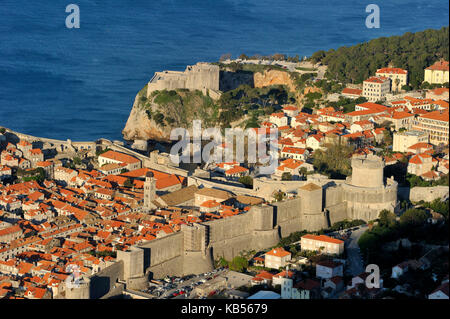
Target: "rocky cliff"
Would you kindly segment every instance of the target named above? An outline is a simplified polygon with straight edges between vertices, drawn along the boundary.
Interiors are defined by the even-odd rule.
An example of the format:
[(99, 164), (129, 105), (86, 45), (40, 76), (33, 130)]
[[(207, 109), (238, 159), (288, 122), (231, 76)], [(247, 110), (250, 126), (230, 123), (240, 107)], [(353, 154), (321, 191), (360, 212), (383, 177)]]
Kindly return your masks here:
[(133, 106), (127, 121), (125, 127), (122, 132), (123, 136), (125, 140), (134, 140), (141, 139), (146, 140), (150, 139), (155, 140), (168, 140), (170, 136), (170, 132), (169, 127), (163, 127), (159, 126), (156, 122), (148, 117), (146, 113), (146, 109), (140, 106), (139, 100), (140, 96), (137, 95), (134, 102)]
[[(154, 91), (150, 97), (146, 98), (146, 86), (137, 95), (125, 127), (122, 132), (124, 139), (128, 140), (149, 139), (163, 141), (169, 141), (172, 128), (179, 127), (190, 129), (192, 125), (192, 121), (196, 119), (201, 119), (203, 127), (210, 127), (218, 125), (218, 119), (220, 110), (216, 103), (208, 96), (199, 91), (190, 91), (185, 89)], [(295, 82), (291, 77), (289, 72), (274, 69), (261, 72), (236, 72), (221, 71), (220, 86), (221, 90), (226, 91), (233, 89), (242, 84), (247, 84), (259, 88), (274, 85), (285, 85), (292, 92), (297, 93)]]
[(274, 85), (286, 85), (291, 92), (296, 92), (296, 86), (293, 80), (288, 72), (277, 70), (267, 70), (262, 73), (254, 73), (254, 86), (259, 88)]
[(190, 131), (193, 121), (198, 119), (202, 121), (202, 125), (215, 126), (217, 118), (218, 112), (215, 105), (210, 97), (197, 90), (190, 91), (186, 89), (155, 91), (147, 98), (145, 94), (147, 88), (143, 88), (137, 95), (125, 127), (122, 132), (124, 139), (129, 140), (134, 140), (141, 139), (146, 140), (169, 141), (171, 130), (178, 127), (186, 128)]

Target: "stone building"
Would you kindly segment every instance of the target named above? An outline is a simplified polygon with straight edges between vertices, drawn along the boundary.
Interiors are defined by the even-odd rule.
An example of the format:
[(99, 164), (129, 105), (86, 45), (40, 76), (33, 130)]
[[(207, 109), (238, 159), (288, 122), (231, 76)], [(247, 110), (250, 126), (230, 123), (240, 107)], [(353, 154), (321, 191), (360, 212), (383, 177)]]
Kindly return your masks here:
[(363, 82), (363, 91), (362, 96), (368, 99), (369, 102), (374, 102), (386, 99), (386, 94), (390, 93), (391, 81), (389, 78), (379, 76), (375, 76), (369, 78)]
[(447, 61), (441, 60), (436, 62), (432, 65), (426, 68), (424, 74), (424, 81), (429, 83), (432, 84), (439, 84), (448, 83), (449, 81), (449, 62)]
[(408, 84), (408, 71), (400, 68), (383, 68), (377, 70), (376, 75), (379, 76), (389, 78), (391, 81), (391, 90), (394, 91), (400, 91), (403, 86)]
[(418, 143), (428, 143), (428, 134), (422, 131), (408, 130), (410, 131), (398, 132), (393, 133), (393, 152), (407, 152), (409, 147)]
[(422, 131), (427, 133), (429, 137), (429, 142), (434, 145), (445, 144), (449, 144), (449, 110), (443, 111), (438, 110), (438, 111), (429, 112), (425, 114), (419, 116), (413, 121), (412, 128), (414, 130)]
[(219, 91), (220, 74), (220, 70), (218, 66), (203, 62), (200, 62), (195, 65), (188, 66), (184, 72), (170, 71), (156, 72), (155, 74), (148, 84), (147, 89), (147, 97), (151, 96), (151, 93), (157, 90), (172, 90), (179, 89), (200, 90), (206, 94), (208, 90)]

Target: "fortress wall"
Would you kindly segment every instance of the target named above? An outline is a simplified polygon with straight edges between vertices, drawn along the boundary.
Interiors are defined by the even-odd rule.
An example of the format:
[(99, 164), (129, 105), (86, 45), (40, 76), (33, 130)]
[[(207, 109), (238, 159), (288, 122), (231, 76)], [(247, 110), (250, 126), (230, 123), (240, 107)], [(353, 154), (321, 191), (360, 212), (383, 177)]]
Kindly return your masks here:
[(118, 283), (116, 286), (116, 288), (111, 289), (108, 293), (101, 297), (100, 299), (109, 299), (120, 298), (122, 295), (124, 291), (124, 284)]
[(141, 248), (131, 247), (131, 249), (127, 251), (120, 251), (122, 250), (117, 251), (117, 261), (123, 261), (123, 275), (120, 279), (124, 280), (128, 280), (130, 278), (134, 278), (143, 276), (144, 266), (144, 252)]
[(415, 187), (411, 189), (409, 196), (410, 201), (417, 202), (422, 200), (428, 202), (430, 202), (437, 198), (442, 198), (446, 196), (448, 197), (449, 191), (449, 187), (447, 186), (437, 186), (433, 187)]
[(252, 247), (253, 239), (253, 233), (248, 233), (236, 237), (222, 240), (211, 244), (214, 258), (217, 259), (223, 257), (228, 260), (231, 260), (241, 252), (246, 250), (250, 250), (255, 249)]
[(255, 178), (253, 181), (253, 191), (255, 195), (263, 198), (268, 201), (274, 200), (273, 199), (272, 195), (275, 191), (280, 190), (283, 192), (297, 192), (298, 188), (306, 184), (306, 181), (284, 181), (272, 180), (265, 178)]
[(178, 256), (160, 263), (157, 265), (149, 267), (147, 270), (151, 278), (159, 279), (163, 278), (168, 275), (173, 276), (183, 276), (183, 256)]
[(325, 208), (336, 205), (343, 202), (343, 191), (341, 187), (337, 186), (333, 186), (325, 189), (324, 195), (325, 197), (324, 203)]
[(166, 78), (157, 80), (158, 81), (148, 83), (147, 92), (147, 97), (149, 97), (152, 92), (158, 90), (160, 91), (165, 90), (173, 90), (186, 87), (186, 78), (184, 75), (174, 76), (170, 75), (172, 76)]
[(147, 267), (153, 268), (167, 261), (169, 261), (182, 256), (184, 247), (184, 235), (181, 231), (173, 234), (141, 244), (137, 247), (144, 249), (144, 269), (147, 269)]
[(228, 260), (230, 260), (239, 255), (240, 252), (244, 251), (253, 250), (257, 250), (269, 248), (277, 244), (280, 239), (278, 229), (274, 228), (275, 229), (260, 231), (255, 231), (235, 237), (222, 240), (211, 244), (212, 248), (213, 256), (216, 259), (222, 257)]
[(348, 219), (352, 220), (353, 219), (361, 219), (367, 222), (368, 221), (378, 218), (379, 212), (384, 209), (391, 210), (389, 211), (394, 211), (395, 206), (393, 205), (381, 203), (377, 204), (373, 204), (355, 203), (349, 203), (347, 209)]
[(347, 203), (345, 202), (341, 202), (334, 205), (326, 207), (326, 210), (328, 210), (328, 216), (330, 224), (331, 225), (335, 224), (334, 223), (348, 219), (347, 214)]
[(218, 66), (200, 62), (195, 65), (188, 66), (184, 72), (170, 71), (156, 72), (155, 74), (148, 84), (147, 89), (147, 97), (149, 97), (152, 92), (156, 90), (171, 90), (180, 89), (201, 90), (204, 88), (215, 90), (219, 90), (220, 76), (220, 69)]
[(196, 89), (209, 88), (215, 90), (219, 90), (219, 83), (220, 69), (217, 65), (212, 65), (201, 63), (199, 63), (193, 66), (188, 66), (185, 72), (187, 76), (186, 83), (186, 88), (191, 89)]
[(304, 221), (302, 217), (299, 217), (294, 219), (285, 221), (278, 224), (280, 228), (280, 237), (283, 238), (290, 235), (291, 233), (304, 230), (305, 229), (304, 225)]
[(251, 209), (248, 213), (252, 214), (253, 216), (252, 220), (253, 222), (253, 229), (256, 230), (271, 230), (274, 228), (275, 224), (274, 207), (272, 206), (266, 205), (262, 205), (260, 206), (256, 206), (251, 208)]
[(293, 199), (275, 203), (272, 205), (276, 208), (275, 210), (276, 214), (276, 218), (275, 222), (279, 225), (290, 221), (297, 218), (301, 217), (301, 213), (300, 209), (301, 205), (301, 198), (298, 197)]
[(352, 164), (352, 171), (351, 184), (356, 186), (363, 187), (383, 187), (383, 169), (385, 164), (380, 157), (370, 155), (363, 157), (353, 157), (351, 162)]
[(288, 201), (274, 203), (274, 220), (276, 224), (280, 227), (280, 236), (285, 237), (289, 235), (294, 232), (303, 230), (304, 228), (301, 209), (301, 198), (295, 198)]
[(191, 176), (189, 176), (188, 179), (187, 185), (189, 186), (194, 185), (199, 186), (203, 185), (203, 186), (211, 188), (219, 189), (231, 192), (237, 195), (251, 195), (259, 197), (257, 192), (255, 192), (249, 189), (242, 187), (234, 186), (221, 183), (213, 181), (214, 180), (208, 180), (197, 177)]
[(362, 188), (350, 185), (343, 185), (343, 198), (347, 203), (348, 215), (346, 216), (350, 219), (362, 219), (366, 221), (372, 220), (377, 218), (380, 211), (384, 209), (394, 211), (397, 206), (397, 183), (393, 183), (393, 184), (378, 188)]
[(280, 239), (279, 231), (278, 227), (270, 230), (258, 231), (253, 231), (252, 238), (253, 236), (253, 241), (251, 245), (251, 249), (259, 250), (266, 249), (270, 247), (272, 247), (278, 244), (281, 238)]
[[(210, 241), (213, 257), (217, 258), (223, 257), (229, 261), (243, 251), (248, 250), (268, 248), (277, 244), (279, 240), (278, 229), (273, 227), (273, 208), (270, 206), (253, 207), (249, 212), (239, 215), (227, 218), (203, 223), (209, 227)], [(256, 228), (262, 228), (264, 229), (253, 230)]]
[(90, 299), (98, 299), (102, 297), (108, 293), (115, 286), (118, 279), (123, 278), (123, 265), (124, 267), (123, 261), (117, 261), (89, 278), (90, 280)]
[(327, 218), (325, 213), (323, 212), (318, 213), (320, 214), (307, 214), (303, 215), (302, 222), (302, 229), (309, 231), (317, 231), (321, 229), (329, 227)]
[(183, 258), (183, 274), (186, 275), (203, 273), (208, 272), (214, 269), (214, 262), (211, 249), (207, 249), (205, 254), (200, 251), (185, 251)]
[(239, 237), (240, 236), (247, 235), (251, 233), (253, 225), (253, 213), (249, 212), (246, 213), (218, 220), (210, 221), (204, 223), (209, 229), (209, 241), (212, 245)]
[[(34, 143), (50, 144), (53, 147), (59, 152), (66, 151), (70, 151), (74, 149), (72, 148), (79, 149), (88, 149), (95, 150), (96, 146), (96, 142), (91, 141), (83, 142), (73, 142), (69, 140), (59, 140), (34, 136), (21, 133), (13, 131), (14, 130), (7, 130), (8, 138), (14, 143), (19, 142), (19, 139), (27, 141), (33, 144)], [(45, 145), (40, 145), (39, 148), (45, 147)]]

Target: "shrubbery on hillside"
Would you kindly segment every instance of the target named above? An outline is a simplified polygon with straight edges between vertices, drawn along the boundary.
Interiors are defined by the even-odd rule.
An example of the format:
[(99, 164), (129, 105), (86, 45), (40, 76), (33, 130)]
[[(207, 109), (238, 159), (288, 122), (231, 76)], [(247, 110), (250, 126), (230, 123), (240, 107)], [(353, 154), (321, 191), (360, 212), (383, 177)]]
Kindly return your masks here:
[(394, 67), (404, 68), (410, 71), (408, 75), (410, 84), (413, 88), (418, 88), (422, 83), (424, 76), (424, 69), (440, 59), (443, 58), (448, 61), (449, 57), (449, 27), (444, 27), (439, 30), (427, 30), (415, 33), (408, 32), (401, 36), (383, 37), (349, 47), (341, 47), (336, 50), (332, 49), (326, 52), (322, 50), (315, 53), (311, 57), (312, 62), (321, 62), (328, 66), (326, 77), (344, 82), (360, 83), (371, 75), (374, 75), (377, 69), (388, 66), (391, 62)]

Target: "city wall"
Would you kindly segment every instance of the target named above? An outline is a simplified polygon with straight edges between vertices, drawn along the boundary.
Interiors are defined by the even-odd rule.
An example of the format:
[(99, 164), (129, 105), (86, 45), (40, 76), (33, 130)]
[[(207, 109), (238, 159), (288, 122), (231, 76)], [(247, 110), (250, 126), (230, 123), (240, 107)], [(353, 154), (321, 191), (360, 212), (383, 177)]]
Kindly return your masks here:
[(418, 202), (422, 200), (426, 202), (431, 202), (436, 199), (438, 198), (442, 198), (447, 197), (448, 199), (449, 193), (449, 187), (447, 186), (437, 186), (433, 187), (415, 187), (410, 190), (409, 197), (410, 201), (414, 202)]
[(108, 293), (112, 290), (115, 289), (116, 283), (119, 279), (123, 277), (123, 273), (124, 265), (122, 261), (117, 261), (94, 275), (90, 277), (90, 299), (97, 299), (102, 297)]
[(144, 250), (144, 260), (143, 265), (146, 273), (155, 278), (163, 277), (167, 274), (179, 275), (183, 274), (184, 237), (183, 232), (176, 232), (178, 233), (171, 234), (162, 238), (156, 239), (140, 245), (138, 247)]

